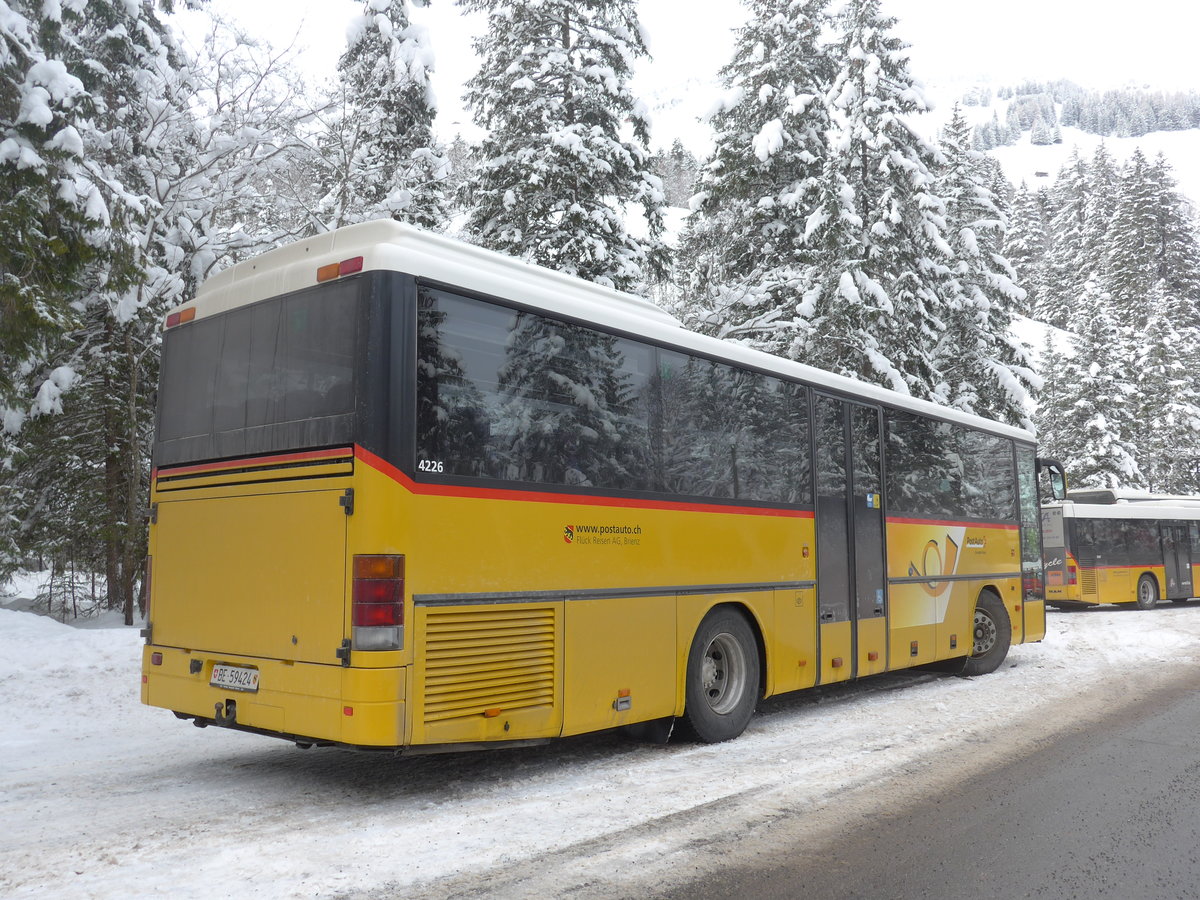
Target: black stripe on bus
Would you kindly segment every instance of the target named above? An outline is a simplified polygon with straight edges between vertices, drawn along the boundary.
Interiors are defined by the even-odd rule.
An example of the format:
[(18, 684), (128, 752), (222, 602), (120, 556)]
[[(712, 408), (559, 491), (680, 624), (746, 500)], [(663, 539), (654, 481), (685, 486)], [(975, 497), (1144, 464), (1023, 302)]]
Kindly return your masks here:
[(667, 586), (615, 589), (514, 592), (480, 592), (449, 594), (422, 594), (414, 596), (414, 603), (419, 606), (474, 604), (486, 605), (521, 602), (572, 601), (583, 600), (662, 596), (678, 594), (693, 595), (733, 593), (764, 592), (774, 590), (798, 590), (815, 588), (816, 581), (799, 581), (795, 582)]
[(936, 584), (946, 582), (957, 582), (979, 580), (989, 580), (1022, 577), (1024, 572), (1018, 571), (1010, 572), (952, 575), (936, 575), (912, 576), (888, 579), (889, 584)]

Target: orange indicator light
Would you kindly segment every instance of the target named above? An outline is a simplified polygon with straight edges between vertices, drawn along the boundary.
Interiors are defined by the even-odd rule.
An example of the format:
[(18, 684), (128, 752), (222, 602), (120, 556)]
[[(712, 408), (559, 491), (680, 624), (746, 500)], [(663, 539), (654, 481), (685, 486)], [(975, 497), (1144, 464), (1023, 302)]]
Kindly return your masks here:
[(492, 718), (497, 717), (504, 711), (500, 708), (490, 708), (492, 709), (485, 710), (483, 714), (484, 718)]
[(340, 263), (331, 263), (318, 268), (317, 277), (317, 282), (322, 282), (335, 279), (339, 277)]

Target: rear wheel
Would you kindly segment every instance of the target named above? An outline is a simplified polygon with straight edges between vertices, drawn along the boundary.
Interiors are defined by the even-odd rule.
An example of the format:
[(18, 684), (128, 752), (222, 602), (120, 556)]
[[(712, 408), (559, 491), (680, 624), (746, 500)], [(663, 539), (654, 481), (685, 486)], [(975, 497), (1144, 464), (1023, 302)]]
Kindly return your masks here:
[(701, 623), (692, 641), (687, 664), (683, 729), (698, 740), (708, 744), (734, 739), (744, 731), (754, 711), (760, 688), (760, 661), (757, 641), (745, 617), (733, 609), (725, 607), (712, 610)]
[(1151, 609), (1157, 606), (1159, 598), (1158, 586), (1154, 577), (1148, 574), (1143, 574), (1139, 579), (1137, 587), (1137, 597), (1136, 604), (1139, 609)]
[(1011, 645), (1011, 622), (1006, 608), (995, 594), (985, 591), (978, 599), (973, 618), (973, 646), (962, 673), (966, 676), (976, 676), (990, 673), (996, 670), (1004, 660)]

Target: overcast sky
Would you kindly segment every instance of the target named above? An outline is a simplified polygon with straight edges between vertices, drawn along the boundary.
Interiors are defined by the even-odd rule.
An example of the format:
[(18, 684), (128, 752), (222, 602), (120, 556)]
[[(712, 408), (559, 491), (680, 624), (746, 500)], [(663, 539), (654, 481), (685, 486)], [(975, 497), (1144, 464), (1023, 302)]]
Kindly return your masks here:
[[(1068, 78), (1086, 87), (1105, 88), (1129, 84), (1169, 89), (1200, 89), (1200, 68), (1195, 47), (1200, 31), (1200, 4), (1192, 0), (1007, 0), (993, 5), (972, 0), (884, 0), (884, 10), (900, 20), (895, 32), (911, 45), (912, 70), (919, 80), (949, 97), (959, 82), (989, 81), (996, 85), (1016, 83), (1025, 79)], [(639, 8), (655, 60), (638, 71), (637, 90), (654, 109), (655, 143), (670, 143), (663, 135), (683, 131), (711, 104), (715, 72), (729, 59), (730, 32), (745, 16), (740, 0), (642, 0)], [(295, 37), (305, 54), (305, 66), (315, 79), (331, 75), (345, 42), (346, 24), (363, 6), (352, 0), (212, 0), (213, 7), (231, 15), (250, 32), (278, 44)], [(414, 18), (429, 29), (437, 62), (435, 88), (442, 113), (438, 129), (446, 136), (473, 131), (461, 104), (462, 84), (477, 68), (470, 40), (484, 27), (482, 17), (464, 15), (450, 0), (434, 0), (430, 8), (416, 11)]]

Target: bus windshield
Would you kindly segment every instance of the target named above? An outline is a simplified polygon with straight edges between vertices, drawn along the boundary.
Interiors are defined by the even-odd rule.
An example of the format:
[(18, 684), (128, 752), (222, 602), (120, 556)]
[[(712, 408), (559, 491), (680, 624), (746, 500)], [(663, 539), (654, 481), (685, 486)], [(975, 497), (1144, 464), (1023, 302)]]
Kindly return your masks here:
[(353, 279), (267, 300), (173, 328), (164, 333), (155, 465), (351, 442), (353, 438), (362, 279)]

